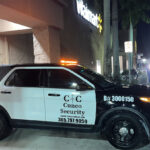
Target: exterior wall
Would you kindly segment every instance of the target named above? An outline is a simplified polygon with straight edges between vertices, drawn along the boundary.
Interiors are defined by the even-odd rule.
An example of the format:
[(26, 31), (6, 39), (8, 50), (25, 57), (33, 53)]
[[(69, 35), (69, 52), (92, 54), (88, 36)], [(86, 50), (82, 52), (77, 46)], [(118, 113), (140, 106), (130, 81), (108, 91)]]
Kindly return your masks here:
[(69, 6), (64, 9), (64, 30), (61, 31), (61, 58), (74, 59), (79, 61), (79, 64), (86, 66), (94, 70), (96, 70), (96, 60), (100, 60), (101, 64), (102, 67), (103, 65), (103, 37), (98, 31), (98, 29), (93, 26), (80, 16), (78, 15), (75, 7), (73, 7), (73, 3), (75, 3), (75, 1), (73, 1), (67, 0), (68, 5)]
[(32, 34), (25, 34), (23, 35), (11, 35), (7, 36), (8, 48), (8, 53), (9, 57), (8, 64), (16, 64), (29, 63), (33, 63), (34, 61), (33, 49)]
[(56, 27), (62, 29), (63, 27), (63, 6), (60, 5), (60, 1), (58, 4), (57, 0), (0, 0), (0, 18), (3, 19), (17, 23), (31, 27), (39, 26), (44, 25), (48, 25)]
[[(43, 0), (45, 1), (37, 0), (36, 1), (30, 0), (26, 1), (22, 0), (0, 0), (0, 18), (2, 18), (33, 27), (33, 40), (31, 34), (4, 36), (0, 36), (0, 64), (29, 63), (51, 63), (58, 63), (60, 58), (75, 59), (79, 61), (79, 64), (86, 66), (94, 70), (96, 70), (97, 63), (96, 65), (97, 60), (99, 60), (101, 65), (101, 70), (103, 70), (104, 44), (103, 35), (98, 32), (98, 30), (79, 15), (78, 16), (75, 4), (75, 0), (65, 0), (68, 5), (64, 7), (64, 19), (63, 16), (63, 6), (58, 3), (59, 0)], [(124, 52), (124, 41), (128, 41), (128, 31), (120, 31), (119, 35), (120, 43), (120, 55), (123, 56), (123, 69), (127, 68), (126, 67), (125, 59), (127, 58)], [(3, 35), (7, 33), (8, 28), (1, 28)], [(136, 57), (134, 57), (134, 64), (136, 64)], [(3, 27), (5, 22), (1, 22)], [(16, 34), (15, 32), (11, 34)]]
[(6, 36), (0, 35), (0, 64), (3, 65), (10, 63), (9, 62), (8, 46), (8, 44)]
[(37, 63), (48, 63), (50, 62), (49, 53), (49, 38), (48, 27), (42, 27), (38, 28), (34, 28), (33, 33), (33, 38), (34, 54), (34, 62)]
[[(0, 34), (16, 34), (21, 33), (18, 26), (19, 25), (8, 22), (9, 21), (23, 25), (29, 27), (33, 28), (33, 35), (34, 39), (30, 38), (30, 41), (27, 36), (16, 35), (8, 36), (0, 41), (3, 48), (6, 42), (8, 49), (8, 56), (6, 51), (1, 53), (7, 60), (6, 62), (2, 58), (2, 63), (8, 63), (12, 64), (19, 63), (28, 63), (33, 62), (38, 63), (36, 62), (45, 63), (43, 62), (54, 63), (59, 62), (60, 56), (60, 41), (59, 32), (63, 27), (64, 23), (63, 14), (63, 8), (66, 4), (64, 0), (8, 0), (0, 0)], [(31, 32), (31, 29), (27, 28), (28, 29), (22, 30), (22, 33)], [(2, 21), (6, 19), (8, 21)], [(44, 26), (44, 31), (42, 30)], [(35, 52), (33, 56), (33, 51)], [(30, 43), (34, 42), (34, 44)], [(35, 55), (35, 60), (34, 58)], [(34, 49), (33, 48), (34, 45)]]
[[(59, 62), (59, 58), (68, 58), (77, 59), (80, 64), (91, 68), (96, 70), (96, 60), (101, 60), (101, 66), (103, 66), (103, 38), (100, 34), (97, 29), (80, 16), (78, 15), (75, 7), (73, 4), (75, 1), (66, 0), (68, 5), (64, 9), (65, 15), (63, 19), (63, 10), (62, 5), (53, 0), (44, 0), (41, 5), (41, 0), (35, 0), (37, 1), (29, 0), (26, 2), (23, 0), (14, 0), (16, 1), (8, 0), (2, 0), (0, 3), (0, 18), (2, 18), (33, 27), (33, 40), (31, 34), (17, 35), (7, 35), (6, 41), (7, 43), (8, 49), (5, 53), (6, 57), (8, 50), (7, 64), (26, 63), (43, 63), (48, 62), (54, 63)], [(61, 31), (61, 36), (59, 35), (60, 31), (63, 27), (63, 22), (65, 22), (64, 30)], [(7, 10), (7, 13), (2, 12)], [(10, 17), (11, 13), (14, 15)], [(39, 25), (37, 23), (39, 19)], [(46, 24), (45, 26), (42, 22)], [(37, 19), (37, 22), (34, 20)]]
[(46, 26), (48, 27), (44, 27), (34, 28), (33, 31), (34, 54), (35, 57), (34, 62), (37, 63), (58, 63), (60, 58), (60, 43), (59, 30), (55, 28), (50, 27)]

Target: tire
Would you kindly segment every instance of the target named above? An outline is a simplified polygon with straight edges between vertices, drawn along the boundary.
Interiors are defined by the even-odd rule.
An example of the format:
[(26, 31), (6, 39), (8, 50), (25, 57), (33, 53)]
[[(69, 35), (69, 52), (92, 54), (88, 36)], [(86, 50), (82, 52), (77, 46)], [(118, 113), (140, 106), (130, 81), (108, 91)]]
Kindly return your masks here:
[(8, 122), (2, 113), (1, 115), (0, 113), (0, 140), (1, 140), (7, 137), (10, 133), (12, 128), (11, 127), (8, 123)]
[(133, 149), (139, 147), (147, 140), (147, 136), (145, 136), (145, 131), (140, 121), (138, 120), (140, 120), (136, 115), (129, 113), (123, 113), (115, 115), (109, 119), (106, 123), (106, 128), (105, 132), (107, 140), (114, 146), (117, 148), (122, 149)]

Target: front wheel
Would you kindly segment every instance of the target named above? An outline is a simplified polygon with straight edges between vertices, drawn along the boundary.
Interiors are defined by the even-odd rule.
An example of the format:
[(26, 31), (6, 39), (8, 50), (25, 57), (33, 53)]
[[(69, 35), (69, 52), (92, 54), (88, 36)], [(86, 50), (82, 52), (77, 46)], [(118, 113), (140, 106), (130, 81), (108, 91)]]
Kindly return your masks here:
[(7, 120), (4, 116), (4, 115), (0, 113), (0, 140), (4, 139), (6, 137), (10, 134), (11, 130), (11, 126), (9, 124)]
[(123, 114), (116, 115), (110, 118), (106, 123), (106, 136), (108, 140), (111, 144), (117, 148), (122, 149), (132, 149), (137, 147), (140, 146), (140, 145), (146, 136), (145, 137), (145, 132), (143, 128), (141, 123), (140, 123), (139, 119), (136, 115), (132, 114), (122, 113)]

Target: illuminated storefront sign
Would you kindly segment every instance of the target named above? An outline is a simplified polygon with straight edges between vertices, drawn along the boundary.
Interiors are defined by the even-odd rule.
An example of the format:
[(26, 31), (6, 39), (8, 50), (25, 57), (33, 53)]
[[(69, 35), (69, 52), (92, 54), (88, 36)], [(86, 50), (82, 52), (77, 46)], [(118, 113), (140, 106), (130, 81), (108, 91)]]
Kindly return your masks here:
[(102, 32), (102, 19), (100, 14), (98, 15), (93, 13), (88, 9), (86, 5), (84, 5), (83, 0), (76, 0), (77, 4), (77, 10), (78, 14), (79, 14), (85, 19), (91, 23), (93, 25), (99, 29), (100, 33)]

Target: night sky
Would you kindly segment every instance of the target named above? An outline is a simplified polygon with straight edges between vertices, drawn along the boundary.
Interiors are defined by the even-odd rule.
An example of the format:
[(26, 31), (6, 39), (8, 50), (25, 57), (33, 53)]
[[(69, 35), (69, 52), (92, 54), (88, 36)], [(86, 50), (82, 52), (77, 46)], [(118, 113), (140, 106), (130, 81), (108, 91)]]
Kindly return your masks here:
[(138, 53), (142, 53), (145, 55), (143, 56), (150, 59), (150, 24), (140, 23), (139, 24), (137, 27), (137, 45)]

